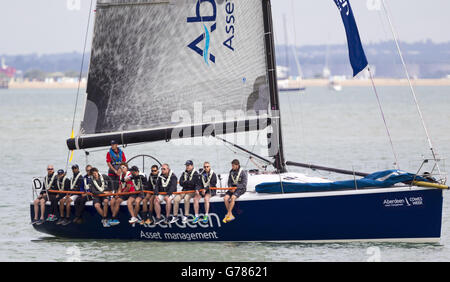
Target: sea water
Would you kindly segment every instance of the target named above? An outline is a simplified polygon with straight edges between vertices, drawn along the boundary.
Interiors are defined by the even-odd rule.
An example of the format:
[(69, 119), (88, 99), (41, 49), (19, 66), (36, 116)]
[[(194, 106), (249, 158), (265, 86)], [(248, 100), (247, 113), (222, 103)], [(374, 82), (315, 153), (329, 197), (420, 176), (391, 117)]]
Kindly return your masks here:
[[(188, 242), (172, 243), (108, 240), (72, 240), (55, 238), (35, 231), (30, 224), (29, 204), (33, 197), (31, 179), (36, 176), (45, 176), (47, 164), (53, 164), (55, 169), (66, 168), (68, 153), (65, 141), (70, 137), (77, 93), (76, 89), (60, 90), (0, 90), (0, 174), (1, 199), (0, 206), (0, 261), (349, 261), (450, 261), (450, 249), (449, 194), (445, 192), (441, 243), (436, 244), (376, 243), (303, 244), (291, 243), (202, 243)], [(392, 147), (374, 92), (368, 87), (349, 87), (340, 92), (335, 92), (323, 87), (311, 87), (302, 92), (288, 92), (280, 94), (284, 150), (287, 160), (365, 172), (394, 168), (397, 164), (403, 170), (417, 172), (423, 159), (431, 157), (428, 141), (414, 101), (408, 87), (378, 87), (380, 99), (392, 143)], [(140, 154), (150, 154), (159, 160), (170, 164), (175, 173), (182, 173), (185, 160), (192, 159), (198, 168), (204, 160), (210, 161), (215, 172), (228, 172), (231, 159), (238, 158), (246, 168), (255, 168), (254, 164), (248, 161), (246, 155), (222, 144), (206, 145), (200, 141), (193, 144), (178, 144), (161, 142), (139, 146), (127, 146), (124, 150), (128, 158)], [(444, 159), (450, 156), (450, 87), (417, 87), (418, 98), (427, 128), (439, 157)], [(102, 172), (106, 172), (105, 149), (88, 149), (88, 157), (83, 150), (75, 152), (73, 162), (83, 167), (88, 163), (98, 167)], [(291, 168), (291, 170), (332, 179), (342, 180), (349, 177), (330, 173)], [(85, 97), (82, 90), (75, 117), (75, 131), (79, 128)], [(148, 173), (150, 166), (155, 161), (138, 159), (135, 163)], [(264, 155), (259, 141), (246, 147)], [(441, 162), (441, 169), (446, 177), (445, 162)], [(422, 171), (432, 169), (431, 163), (425, 165)]]

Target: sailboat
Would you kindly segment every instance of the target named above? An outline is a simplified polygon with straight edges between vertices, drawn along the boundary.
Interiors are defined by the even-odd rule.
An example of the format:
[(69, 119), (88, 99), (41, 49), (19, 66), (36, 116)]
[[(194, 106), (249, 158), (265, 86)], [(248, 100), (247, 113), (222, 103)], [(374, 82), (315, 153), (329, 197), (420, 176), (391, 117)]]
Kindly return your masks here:
[(331, 75), (331, 71), (329, 67), (329, 62), (330, 46), (331, 45), (327, 44), (325, 61), (325, 65), (322, 72), (322, 77), (326, 79), (328, 79), (328, 88), (331, 90), (338, 92), (342, 91), (342, 86), (336, 78), (337, 77), (335, 77)]
[[(285, 42), (285, 67), (278, 66), (279, 71), (277, 72), (278, 78), (277, 82), (279, 91), (282, 92), (303, 91), (307, 89), (303, 84), (302, 74), (296, 48), (293, 44), (291, 47), (291, 50), (297, 67), (298, 75), (295, 79), (292, 79), (289, 74), (289, 41), (288, 37), (286, 16), (283, 14), (283, 23)], [(293, 23), (294, 29), (294, 35), (295, 33), (295, 22)]]
[[(119, 215), (120, 225), (104, 229), (91, 202), (87, 202), (83, 224), (56, 225), (53, 221), (33, 226), (37, 231), (65, 238), (140, 240), (157, 241), (245, 241), (304, 242), (371, 241), (437, 242), (441, 235), (443, 189), (446, 183), (431, 181), (423, 175), (407, 173), (396, 169), (372, 173), (366, 173), (289, 161), (285, 158), (276, 72), (271, 5), (271, 0), (237, 0), (229, 1), (207, 0), (165, 1), (137, 0), (98, 0), (84, 116), (79, 133), (67, 140), (68, 150), (108, 147), (112, 139), (124, 145), (200, 137), (215, 137), (248, 154), (253, 160), (265, 163), (265, 169), (249, 171), (247, 192), (238, 199), (238, 215), (234, 221), (225, 224), (220, 220), (226, 212), (222, 197), (216, 196), (211, 199), (211, 211), (208, 223), (193, 223), (191, 217), (186, 223), (138, 225), (128, 224), (129, 216), (126, 205), (122, 205)], [(263, 157), (236, 144), (232, 144), (220, 136), (251, 131), (267, 132), (268, 157)], [(201, 102), (205, 108), (214, 109), (216, 114), (214, 119), (197, 123), (171, 119), (173, 112), (193, 113), (193, 102)], [(334, 181), (289, 171), (294, 166), (349, 175), (350, 181)], [(220, 114), (229, 109), (242, 110), (246, 115), (227, 118)], [(348, 1), (337, 1), (342, 16), (346, 17), (350, 7)], [(224, 172), (219, 178), (227, 179), (228, 175)], [(30, 210), (33, 219), (34, 211), (31, 203)], [(224, 156), (224, 162), (231, 161)]]

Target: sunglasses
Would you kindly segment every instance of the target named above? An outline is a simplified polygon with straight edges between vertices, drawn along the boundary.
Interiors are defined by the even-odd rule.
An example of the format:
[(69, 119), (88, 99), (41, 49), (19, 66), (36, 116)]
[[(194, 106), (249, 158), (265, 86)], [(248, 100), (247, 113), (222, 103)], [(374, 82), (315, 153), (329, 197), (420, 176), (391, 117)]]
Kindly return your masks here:
[(55, 170), (52, 168), (47, 168), (48, 172), (49, 171)]
[(204, 166), (204, 168), (210, 168), (210, 166)]
[(157, 172), (159, 170), (152, 170), (152, 172)]

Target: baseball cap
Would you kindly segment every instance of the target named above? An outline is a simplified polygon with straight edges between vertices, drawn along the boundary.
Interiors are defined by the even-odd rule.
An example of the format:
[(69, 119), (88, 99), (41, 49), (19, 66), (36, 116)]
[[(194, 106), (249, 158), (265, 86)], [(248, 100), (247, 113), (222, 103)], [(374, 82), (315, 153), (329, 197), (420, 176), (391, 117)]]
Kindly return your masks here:
[(79, 166), (76, 164), (75, 163), (72, 167), (72, 169), (76, 169), (74, 168), (79, 169)]
[(187, 160), (189, 161), (186, 161), (185, 165), (193, 165), (193, 161), (191, 160)]
[(132, 172), (135, 171), (133, 172), (138, 172), (139, 170), (140, 169), (136, 166), (132, 166), (134, 167), (131, 167), (130, 171)]
[(118, 142), (114, 140), (111, 140), (111, 145), (118, 144)]
[(64, 174), (64, 170), (62, 169), (60, 169), (56, 172), (59, 174)]

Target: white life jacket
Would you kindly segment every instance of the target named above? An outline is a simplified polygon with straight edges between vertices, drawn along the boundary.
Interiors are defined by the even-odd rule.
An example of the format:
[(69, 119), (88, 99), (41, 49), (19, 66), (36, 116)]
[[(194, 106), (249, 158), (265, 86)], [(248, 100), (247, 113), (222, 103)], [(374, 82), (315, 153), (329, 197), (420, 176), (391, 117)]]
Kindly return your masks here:
[(101, 181), (101, 186), (98, 185), (97, 181), (93, 176), (92, 181), (94, 185), (97, 189), (99, 191), (103, 193), (104, 192), (106, 187), (104, 179), (102, 175), (100, 174), (99, 173), (99, 177)]
[(236, 177), (234, 177), (232, 172), (230, 172), (230, 176), (234, 185), (238, 185), (239, 180), (242, 172), (243, 171), (242, 168), (240, 168), (238, 173)]
[(201, 177), (203, 186), (203, 188), (209, 188), (210, 186), (210, 182), (214, 174), (214, 171), (212, 170), (210, 170), (209, 174), (206, 181), (205, 180), (202, 173)]

